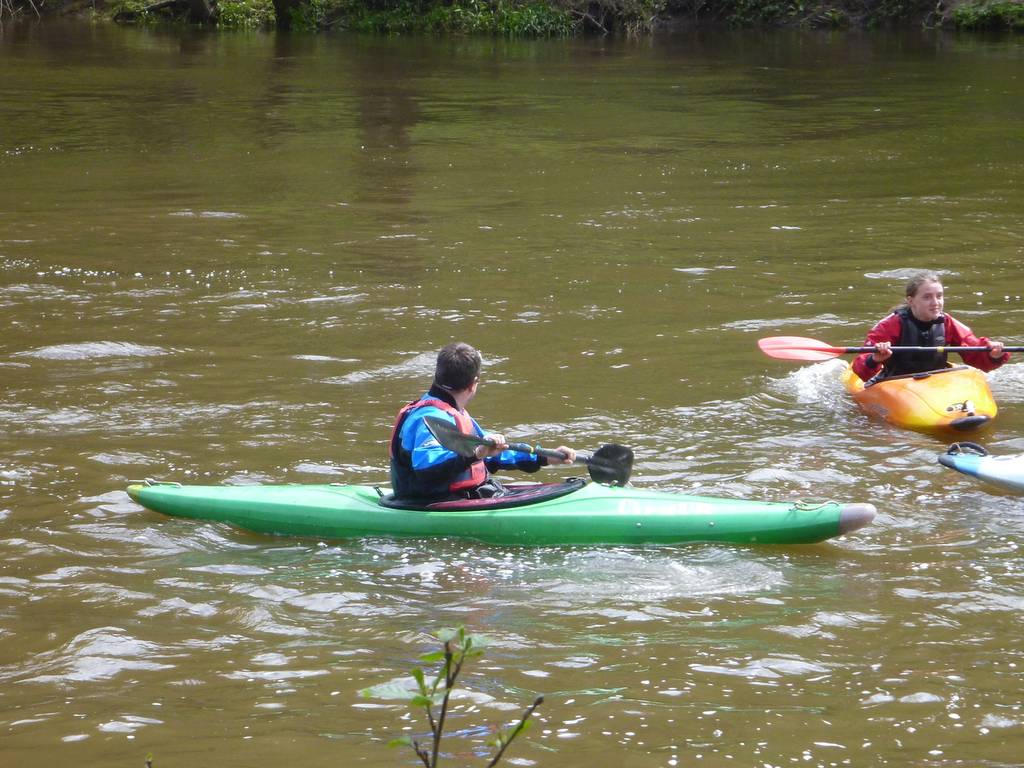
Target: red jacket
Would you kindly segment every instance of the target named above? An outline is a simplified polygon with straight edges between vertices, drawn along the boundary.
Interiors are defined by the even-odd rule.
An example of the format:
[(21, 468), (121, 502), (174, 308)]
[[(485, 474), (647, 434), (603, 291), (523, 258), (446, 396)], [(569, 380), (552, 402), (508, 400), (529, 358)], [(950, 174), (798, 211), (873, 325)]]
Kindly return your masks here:
[[(989, 341), (988, 337), (976, 337), (969, 328), (946, 313), (944, 319), (945, 346), (987, 346)], [(893, 313), (879, 321), (867, 335), (864, 346), (872, 346), (880, 342), (888, 341), (898, 346), (901, 336), (901, 321), (899, 315)], [(1010, 359), (1010, 353), (1004, 353), (1002, 357), (997, 359), (992, 358), (987, 351), (959, 353), (964, 362), (983, 371), (991, 371), (1001, 366)], [(865, 382), (879, 372), (880, 366), (872, 363), (870, 359), (871, 353), (865, 353), (858, 356), (852, 364), (853, 371)]]

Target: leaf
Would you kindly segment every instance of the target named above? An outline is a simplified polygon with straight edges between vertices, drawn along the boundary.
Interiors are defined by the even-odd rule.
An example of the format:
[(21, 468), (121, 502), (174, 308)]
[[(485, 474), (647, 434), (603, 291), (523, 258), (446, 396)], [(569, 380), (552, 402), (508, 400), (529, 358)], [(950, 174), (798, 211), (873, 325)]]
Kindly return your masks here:
[(440, 701), (443, 697), (445, 688), (441, 687), (446, 682), (443, 674), (435, 678), (429, 689), (428, 695), (434, 698), (435, 701)]
[(413, 681), (409, 678), (398, 678), (387, 682), (378, 684), (358, 691), (362, 697), (389, 700), (410, 701), (414, 696), (419, 695)]
[(465, 631), (461, 628), (456, 629), (454, 628), (444, 628), (438, 631), (437, 637), (440, 642), (445, 643), (453, 640)]
[(417, 694), (410, 700), (411, 706), (416, 706), (425, 708), (431, 706), (434, 702), (431, 698), (425, 695)]
[(513, 726), (499, 730), (492, 739), (485, 743), (489, 746), (500, 747), (512, 741), (512, 739), (524, 733), (533, 727), (533, 721), (528, 719)]
[(412, 746), (412, 742), (411, 737), (407, 736), (396, 738), (388, 742), (387, 745), (389, 748), (393, 748), (403, 746)]
[(493, 645), (493, 640), (490, 636), (482, 634), (473, 634), (469, 636), (471, 642), (471, 646), (466, 646), (479, 651)]
[(419, 659), (424, 662), (430, 663), (444, 660), (445, 656), (444, 651), (436, 651), (420, 656)]
[(423, 669), (415, 668), (412, 673), (413, 676), (416, 681), (421, 694), (426, 695), (427, 691), (424, 674), (422, 670)]

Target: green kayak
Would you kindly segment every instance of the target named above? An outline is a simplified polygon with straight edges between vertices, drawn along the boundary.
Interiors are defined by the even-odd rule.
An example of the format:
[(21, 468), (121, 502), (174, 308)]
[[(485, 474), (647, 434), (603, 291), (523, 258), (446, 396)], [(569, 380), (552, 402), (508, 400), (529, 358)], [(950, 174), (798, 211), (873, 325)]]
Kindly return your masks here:
[(174, 516), (223, 522), (254, 532), (328, 539), (375, 536), (398, 537), (460, 537), (496, 544), (519, 545), (667, 544), (697, 541), (778, 544), (816, 543), (866, 526), (877, 513), (871, 504), (761, 502), (705, 497), (610, 486), (573, 479), (562, 483), (514, 485), (508, 497), (444, 502), (422, 507), (402, 504), (375, 487), (339, 484), (289, 485), (195, 486), (149, 481), (128, 487), (129, 497), (150, 510)]

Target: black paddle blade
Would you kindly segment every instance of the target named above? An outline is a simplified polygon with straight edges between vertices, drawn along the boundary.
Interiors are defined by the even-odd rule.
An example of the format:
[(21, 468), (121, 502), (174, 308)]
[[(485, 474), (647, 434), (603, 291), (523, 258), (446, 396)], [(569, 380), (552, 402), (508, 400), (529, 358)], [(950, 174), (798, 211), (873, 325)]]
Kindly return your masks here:
[(467, 458), (475, 456), (475, 448), (480, 445), (489, 444), (487, 440), (476, 436), (463, 433), (453, 424), (441, 418), (432, 416), (425, 416), (423, 420), (429, 430), (441, 446)]
[(607, 444), (598, 449), (589, 459), (584, 459), (591, 477), (596, 482), (616, 486), (624, 486), (628, 483), (631, 473), (634, 460), (634, 452), (630, 448), (616, 444)]

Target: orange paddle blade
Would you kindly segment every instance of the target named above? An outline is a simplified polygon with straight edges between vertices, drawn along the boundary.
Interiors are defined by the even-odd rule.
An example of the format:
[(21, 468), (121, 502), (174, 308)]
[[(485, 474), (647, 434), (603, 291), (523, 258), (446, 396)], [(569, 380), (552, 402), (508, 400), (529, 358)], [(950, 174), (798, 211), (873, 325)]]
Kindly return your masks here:
[(831, 346), (821, 341), (812, 338), (791, 336), (760, 338), (758, 345), (762, 352), (771, 357), (779, 359), (799, 361), (822, 361), (832, 359), (846, 353), (848, 348)]

